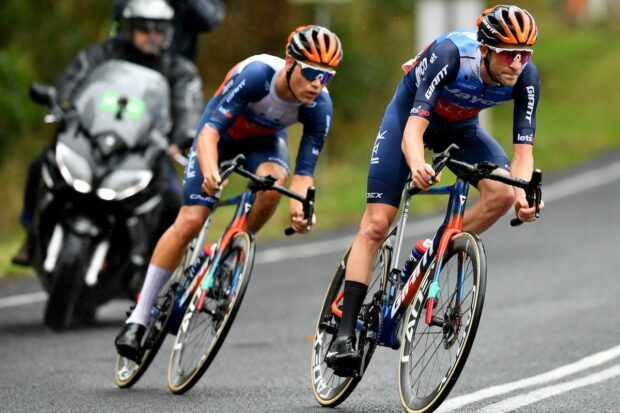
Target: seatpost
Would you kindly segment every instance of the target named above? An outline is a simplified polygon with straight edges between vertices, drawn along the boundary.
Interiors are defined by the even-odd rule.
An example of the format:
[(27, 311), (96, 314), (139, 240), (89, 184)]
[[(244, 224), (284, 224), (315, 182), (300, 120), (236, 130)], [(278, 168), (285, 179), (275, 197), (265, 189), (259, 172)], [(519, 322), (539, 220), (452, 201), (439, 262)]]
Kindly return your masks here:
[(391, 272), (398, 268), (398, 265), (400, 253), (404, 236), (404, 232), (406, 223), (408, 217), (409, 207), (412, 196), (409, 189), (410, 185), (408, 183), (403, 191), (403, 200), (402, 202), (403, 206), (397, 226), (396, 238), (396, 242), (394, 246), (394, 254), (391, 265)]

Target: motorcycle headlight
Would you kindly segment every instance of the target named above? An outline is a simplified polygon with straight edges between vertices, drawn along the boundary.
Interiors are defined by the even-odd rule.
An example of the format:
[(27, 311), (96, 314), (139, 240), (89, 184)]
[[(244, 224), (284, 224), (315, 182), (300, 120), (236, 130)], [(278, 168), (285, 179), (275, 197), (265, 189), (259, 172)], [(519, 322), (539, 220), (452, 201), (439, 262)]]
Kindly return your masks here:
[(68, 184), (72, 186), (77, 191), (81, 193), (89, 193), (92, 189), (92, 170), (87, 160), (71, 148), (59, 141), (56, 146), (56, 161), (62, 176)]
[(101, 199), (108, 200), (121, 200), (129, 197), (141, 191), (148, 186), (153, 176), (152, 171), (146, 170), (117, 170), (105, 177), (97, 190), (97, 194)]

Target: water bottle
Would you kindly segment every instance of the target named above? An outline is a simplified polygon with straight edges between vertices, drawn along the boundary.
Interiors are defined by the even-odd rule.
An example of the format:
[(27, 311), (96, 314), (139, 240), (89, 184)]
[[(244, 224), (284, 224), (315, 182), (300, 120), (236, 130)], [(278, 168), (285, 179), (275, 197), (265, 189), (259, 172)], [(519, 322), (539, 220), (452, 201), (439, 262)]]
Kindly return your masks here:
[(432, 242), (429, 238), (425, 240), (420, 240), (416, 243), (407, 259), (403, 265), (401, 272), (401, 280), (403, 281), (407, 280), (416, 266), (419, 261), (430, 246)]

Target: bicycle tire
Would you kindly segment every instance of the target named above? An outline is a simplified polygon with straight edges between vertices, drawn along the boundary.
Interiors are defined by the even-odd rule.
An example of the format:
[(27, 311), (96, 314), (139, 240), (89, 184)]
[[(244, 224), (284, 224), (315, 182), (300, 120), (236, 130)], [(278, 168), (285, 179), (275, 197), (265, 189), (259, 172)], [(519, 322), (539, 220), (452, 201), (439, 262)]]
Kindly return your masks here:
[[(141, 347), (143, 350), (140, 363), (135, 362), (117, 354), (115, 366), (115, 381), (118, 387), (122, 389), (127, 389), (133, 386), (142, 376), (146, 371), (157, 354), (168, 333), (167, 325), (171, 315), (174, 303), (175, 295), (175, 290), (174, 286), (169, 286), (163, 290), (166, 293), (160, 295), (153, 306), (157, 309), (157, 317), (149, 319), (145, 332)], [(177, 279), (174, 275), (171, 279)]]
[[(215, 278), (221, 277), (220, 289), (222, 294), (214, 292), (212, 297), (204, 296), (203, 311), (195, 311), (199, 300), (203, 291), (199, 288), (192, 297), (179, 328), (170, 358), (168, 370), (168, 388), (172, 393), (179, 394), (185, 393), (195, 385), (206, 371), (217, 354), (227, 335), (239, 309), (249, 282), (254, 260), (255, 245), (253, 238), (246, 232), (240, 232), (233, 236), (230, 243), (222, 253), (222, 258), (215, 274)], [(213, 332), (208, 339), (195, 338), (201, 334), (195, 330), (199, 326), (208, 328), (212, 326)], [(224, 265), (229, 259), (234, 261), (234, 265), (228, 271)], [(188, 348), (190, 353), (190, 362), (186, 363)]]
[[(331, 312), (331, 305), (343, 289), (346, 265), (350, 251), (350, 248), (342, 258), (326, 293), (316, 326), (311, 353), (311, 364), (310, 373), (312, 389), (314, 397), (319, 404), (325, 407), (334, 407), (342, 403), (354, 390), (360, 381), (371, 359), (377, 344), (377, 337), (373, 340), (360, 340), (359, 331), (356, 343), (364, 345), (363, 362), (363, 369), (360, 375), (353, 377), (340, 377), (335, 375), (333, 371), (325, 362), (325, 357), (333, 341), (337, 335), (340, 320)], [(374, 305), (373, 300), (374, 294), (385, 286), (385, 278), (390, 267), (391, 249), (385, 242), (373, 261), (373, 267), (371, 281), (363, 306), (360, 317), (364, 316), (364, 308), (370, 309)], [(379, 330), (373, 335), (378, 336)]]
[[(451, 239), (444, 257), (439, 280), (441, 293), (437, 298), (433, 312), (433, 317), (444, 322), (442, 326), (426, 324), (422, 315), (426, 314), (425, 302), (429, 292), (430, 278), (434, 272), (429, 270), (416, 296), (409, 306), (403, 321), (402, 343), (399, 362), (399, 393), (402, 406), (409, 413), (431, 412), (438, 408), (454, 386), (465, 364), (474, 341), (483, 308), (486, 284), (486, 260), (483, 244), (475, 233), (463, 232), (456, 235)], [(463, 263), (464, 282), (459, 286), (457, 279), (459, 271), (459, 260)], [(455, 305), (456, 289), (462, 289), (464, 293), (459, 305)], [(441, 357), (433, 358), (439, 349), (448, 350)], [(471, 284), (471, 291), (465, 286)]]
[(80, 299), (85, 284), (84, 277), (88, 268), (88, 263), (92, 250), (92, 239), (81, 237), (69, 232), (64, 240), (63, 247), (53, 274), (51, 287), (49, 291), (49, 295), (44, 314), (44, 325), (57, 332), (68, 328), (74, 323), (75, 314), (81, 312)]

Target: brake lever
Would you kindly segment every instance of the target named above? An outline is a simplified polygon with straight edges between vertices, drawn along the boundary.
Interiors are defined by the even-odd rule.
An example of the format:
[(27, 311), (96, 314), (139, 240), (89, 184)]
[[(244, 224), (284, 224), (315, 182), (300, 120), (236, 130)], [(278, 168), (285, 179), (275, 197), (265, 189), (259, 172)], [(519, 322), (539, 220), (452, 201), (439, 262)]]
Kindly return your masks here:
[[(307, 193), (305, 199), (302, 203), (304, 212), (304, 219), (306, 219), (308, 223), (306, 228), (310, 232), (312, 225), (312, 218), (314, 214), (315, 189), (316, 187), (312, 186), (307, 188)], [(297, 232), (291, 227), (289, 227), (284, 230), (285, 235), (289, 236), (294, 234)]]
[[(539, 169), (535, 169), (532, 174), (532, 179), (531, 177), (530, 183), (526, 189), (526, 199), (530, 207), (535, 206), (535, 217), (538, 218), (540, 217), (540, 203), (542, 199), (542, 171)], [(518, 218), (514, 218), (510, 220), (510, 225), (514, 227), (519, 226), (524, 223)]]

